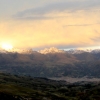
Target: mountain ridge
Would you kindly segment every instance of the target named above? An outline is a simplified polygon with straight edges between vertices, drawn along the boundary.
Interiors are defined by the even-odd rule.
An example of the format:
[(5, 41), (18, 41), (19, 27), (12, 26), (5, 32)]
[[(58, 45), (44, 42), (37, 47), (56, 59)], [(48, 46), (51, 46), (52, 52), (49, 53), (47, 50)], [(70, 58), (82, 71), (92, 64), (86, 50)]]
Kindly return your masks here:
[(55, 47), (51, 47), (49, 48), (44, 48), (43, 50), (35, 51), (33, 50), (35, 49), (30, 48), (32, 49), (19, 49), (15, 48), (8, 50), (0, 49), (0, 53), (18, 53), (27, 54), (36, 53), (47, 54), (52, 53), (50, 54), (59, 53), (66, 53), (66, 52), (70, 54), (80, 54), (86, 52), (91, 53), (95, 53), (95, 54), (100, 52), (100, 49), (84, 49), (86, 50), (78, 49), (71, 49), (67, 50), (59, 49)]
[[(37, 77), (59, 77), (63, 76), (78, 77), (82, 77), (86, 76), (93, 77), (100, 77), (100, 54), (99, 50), (96, 51), (99, 51), (95, 53), (93, 52), (88, 52), (84, 51), (76, 53), (76, 50), (75, 53), (66, 51), (62, 52), (57, 50), (58, 51), (57, 53), (53, 51), (53, 53), (50, 52), (45, 54), (34, 51), (32, 49), (28, 51), (27, 50), (22, 52), (24, 53), (13, 52), (9, 52), (3, 53), (5, 52), (0, 53), (0, 72), (5, 72), (9, 73), (25, 75), (29, 75)], [(55, 50), (55, 48), (52, 49)]]

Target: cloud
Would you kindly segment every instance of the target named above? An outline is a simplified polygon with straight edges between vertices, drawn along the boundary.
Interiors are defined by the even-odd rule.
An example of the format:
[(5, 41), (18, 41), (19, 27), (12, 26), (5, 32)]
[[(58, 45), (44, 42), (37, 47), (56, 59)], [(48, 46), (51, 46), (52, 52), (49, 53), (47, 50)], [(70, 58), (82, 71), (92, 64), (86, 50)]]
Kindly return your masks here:
[(34, 16), (32, 17), (18, 17), (15, 19), (20, 20), (49, 20), (47, 19), (51, 20), (49, 19), (54, 19), (57, 18), (55, 19), (66, 17), (68, 16), (36, 16), (38, 17)]
[(95, 37), (92, 37), (91, 40), (95, 42), (97, 44), (98, 43), (99, 45), (100, 41), (100, 32), (98, 30), (94, 30), (95, 33), (99, 35)]
[[(22, 19), (37, 19), (35, 20), (39, 19), (43, 19), (48, 18), (44, 15), (46, 15), (50, 13), (55, 13), (66, 12), (64, 13), (68, 12), (69, 13), (77, 11), (84, 10), (89, 11), (87, 10), (91, 11), (89, 10), (93, 8), (99, 9), (100, 7), (100, 1), (98, 0), (80, 0), (82, 1), (78, 0), (63, 0), (58, 2), (56, 1), (57, 2), (52, 2), (48, 4), (48, 3), (44, 5), (37, 7), (29, 9), (27, 9), (23, 11), (16, 13), (18, 14), (13, 15), (13, 18)], [(48, 17), (49, 19), (50, 17), (50, 16)]]
[(94, 24), (76, 24), (74, 25), (64, 25), (64, 27), (71, 26), (87, 26), (96, 25)]
[(94, 37), (96, 38), (91, 38), (91, 40), (93, 40), (95, 42), (100, 42), (100, 37)]

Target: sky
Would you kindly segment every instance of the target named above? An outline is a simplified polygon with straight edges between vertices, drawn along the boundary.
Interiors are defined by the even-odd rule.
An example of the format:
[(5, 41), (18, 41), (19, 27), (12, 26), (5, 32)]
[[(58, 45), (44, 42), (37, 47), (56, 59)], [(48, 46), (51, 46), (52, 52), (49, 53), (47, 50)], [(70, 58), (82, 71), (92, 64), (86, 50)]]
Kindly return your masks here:
[(60, 49), (77, 48), (92, 48), (98, 47), (99, 49), (100, 41), (100, 0), (0, 0), (0, 47), (3, 43), (12, 45), (15, 48), (29, 48), (38, 49), (50, 47), (56, 47)]

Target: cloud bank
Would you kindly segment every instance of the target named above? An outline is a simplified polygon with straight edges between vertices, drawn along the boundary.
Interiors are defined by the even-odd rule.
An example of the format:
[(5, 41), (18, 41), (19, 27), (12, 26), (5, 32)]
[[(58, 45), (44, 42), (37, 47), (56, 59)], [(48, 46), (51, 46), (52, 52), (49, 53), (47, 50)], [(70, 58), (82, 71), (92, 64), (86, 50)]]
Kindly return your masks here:
[[(98, 10), (99, 8), (100, 10), (100, 1), (98, 0), (80, 0), (82, 1), (78, 0), (66, 0), (66, 1), (64, 0), (60, 1), (60, 0), (57, 2), (52, 2), (48, 4), (48, 3), (44, 5), (41, 6), (28, 9), (25, 10), (17, 13), (14, 15), (13, 14), (13, 18), (18, 19), (23, 19), (21, 18), (26, 19), (33, 19), (31, 20), (35, 19), (33, 20), (39, 19), (43, 19), (47, 18), (46, 15), (48, 15), (50, 13), (62, 13), (60, 12), (70, 13), (83, 10), (84, 11), (88, 11), (88, 12), (93, 10), (94, 9)], [(50, 17), (51, 16), (47, 17), (50, 18)]]

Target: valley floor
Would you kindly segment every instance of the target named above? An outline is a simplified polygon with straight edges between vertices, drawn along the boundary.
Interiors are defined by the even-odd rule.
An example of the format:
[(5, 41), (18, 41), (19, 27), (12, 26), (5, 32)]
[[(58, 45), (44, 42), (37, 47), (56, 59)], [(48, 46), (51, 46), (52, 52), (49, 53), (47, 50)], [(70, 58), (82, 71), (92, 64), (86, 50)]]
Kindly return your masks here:
[(90, 77), (83, 77), (79, 78), (71, 77), (52, 77), (54, 78), (49, 78), (53, 80), (59, 80), (57, 81), (62, 80), (63, 80), (70, 83), (81, 82), (100, 82), (100, 78)]

